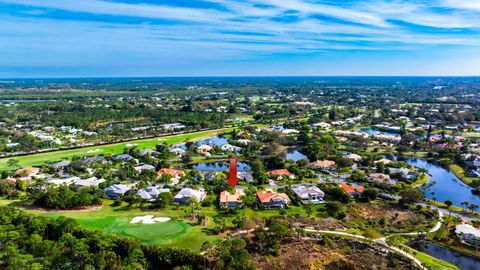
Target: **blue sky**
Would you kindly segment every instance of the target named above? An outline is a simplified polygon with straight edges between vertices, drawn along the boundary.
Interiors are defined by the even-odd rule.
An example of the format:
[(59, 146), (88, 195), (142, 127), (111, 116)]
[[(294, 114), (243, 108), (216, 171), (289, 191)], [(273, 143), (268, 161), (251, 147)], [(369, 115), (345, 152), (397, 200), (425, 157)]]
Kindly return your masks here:
[(480, 75), (480, 0), (324, 0), (140, 0), (0, 0), (0, 77), (91, 77), (114, 76), (277, 76), (330, 75)]

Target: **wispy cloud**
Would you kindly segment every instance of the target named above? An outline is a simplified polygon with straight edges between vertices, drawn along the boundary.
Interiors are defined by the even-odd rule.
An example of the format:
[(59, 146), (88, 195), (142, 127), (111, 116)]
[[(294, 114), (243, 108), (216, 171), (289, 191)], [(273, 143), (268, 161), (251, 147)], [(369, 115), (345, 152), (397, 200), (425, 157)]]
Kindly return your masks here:
[(39, 63), (46, 63), (67, 65), (69, 61), (90, 65), (100, 61), (111, 63), (133, 62), (135, 58), (147, 62), (164, 62), (173, 63), (190, 59), (194, 61), (231, 61), (239, 59), (258, 59), (279, 54), (297, 55), (320, 54), (333, 51), (407, 51), (445, 46), (480, 47), (480, 0), (439, 0), (427, 1), (405, 0), (358, 0), (354, 1), (288, 0), (202, 0), (190, 5), (184, 0), (180, 6), (175, 0), (144, 3), (123, 1), (85, 0), (80, 1), (66, 0), (0, 0), (0, 65), (23, 65)]

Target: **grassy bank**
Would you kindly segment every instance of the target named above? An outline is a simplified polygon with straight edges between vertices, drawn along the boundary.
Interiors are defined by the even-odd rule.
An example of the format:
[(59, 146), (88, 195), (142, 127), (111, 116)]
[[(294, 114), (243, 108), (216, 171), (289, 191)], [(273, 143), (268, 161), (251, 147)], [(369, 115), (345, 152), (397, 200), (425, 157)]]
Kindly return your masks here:
[(452, 164), (448, 166), (449, 170), (453, 172), (461, 181), (468, 185), (470, 185), (472, 181), (477, 179), (478, 178), (468, 177), (465, 174), (465, 170), (460, 166), (456, 164)]
[[(0, 159), (0, 171), (11, 170), (15, 169), (19, 167), (36, 166), (42, 165), (48, 162), (53, 162), (78, 156), (82, 157), (87, 156), (91, 156), (103, 154), (106, 155), (118, 154), (122, 153), (126, 147), (132, 147), (134, 146), (140, 149), (149, 148), (153, 148), (158, 144), (163, 143), (174, 144), (183, 142), (212, 136), (220, 132), (227, 132), (231, 130), (231, 128), (221, 129), (184, 134), (160, 137), (112, 144), (88, 147), (44, 153), (35, 154), (31, 155)], [(7, 162), (10, 158), (18, 161), (18, 167), (9, 167)]]

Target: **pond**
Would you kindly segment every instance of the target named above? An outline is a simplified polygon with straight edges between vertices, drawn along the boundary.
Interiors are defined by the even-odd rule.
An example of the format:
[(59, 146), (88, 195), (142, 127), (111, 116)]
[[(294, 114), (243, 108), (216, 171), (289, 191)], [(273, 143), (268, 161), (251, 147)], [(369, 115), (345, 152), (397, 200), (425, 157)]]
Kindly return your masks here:
[[(478, 270), (480, 263), (480, 259), (475, 258), (458, 252), (452, 249), (430, 242), (426, 241), (414, 243), (415, 248), (422, 252), (439, 259), (450, 263), (458, 267), (462, 270)], [(417, 247), (420, 246), (420, 248)]]
[(208, 138), (197, 141), (196, 140), (196, 144), (200, 146), (205, 144), (213, 147), (214, 146), (221, 146), (225, 145), (228, 141), (228, 139), (226, 138), (216, 136), (214, 137)]
[[(229, 170), (229, 163), (230, 162), (227, 161), (223, 162), (207, 162), (195, 164), (192, 167), (192, 169), (204, 171), (225, 171)], [(237, 170), (240, 171), (247, 171), (251, 170), (251, 168), (247, 163), (241, 162), (237, 162)]]
[(286, 158), (287, 160), (291, 160), (296, 162), (300, 160), (304, 160), (309, 161), (307, 156), (303, 154), (298, 150), (294, 149), (290, 149), (286, 154)]
[(368, 133), (370, 135), (384, 134), (385, 135), (398, 137), (402, 136), (398, 133), (397, 133), (390, 131), (383, 131), (371, 128), (366, 128), (357, 130), (355, 131), (359, 132)]
[(429, 181), (426, 185), (425, 196), (430, 199), (435, 197), (437, 201), (443, 202), (446, 200), (452, 201), (454, 205), (462, 207), (461, 202), (466, 201), (479, 205), (480, 205), (480, 196), (474, 195), (472, 192), (472, 188), (462, 182), (456, 175), (437, 164), (431, 163), (424, 159), (414, 158), (406, 159), (407, 163), (418, 168), (426, 169), (429, 177)]

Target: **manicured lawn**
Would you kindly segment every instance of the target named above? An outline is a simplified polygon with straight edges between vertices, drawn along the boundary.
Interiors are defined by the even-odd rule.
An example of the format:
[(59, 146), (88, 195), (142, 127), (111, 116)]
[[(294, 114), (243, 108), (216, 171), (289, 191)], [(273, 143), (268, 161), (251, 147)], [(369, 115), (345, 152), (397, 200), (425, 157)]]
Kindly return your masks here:
[(99, 155), (102, 154), (107, 155), (118, 154), (122, 153), (126, 147), (138, 147), (139, 149), (150, 148), (154, 148), (157, 144), (164, 143), (173, 144), (180, 143), (185, 141), (198, 139), (212, 136), (220, 132), (227, 132), (231, 130), (230, 128), (198, 132), (155, 138), (119, 143), (99, 146), (88, 147), (69, 150), (65, 150), (31, 155), (12, 158), (6, 158), (0, 159), (0, 171), (5, 170), (12, 170), (17, 168), (7, 166), (7, 161), (10, 159), (18, 160), (18, 167), (37, 166), (45, 164), (47, 162), (54, 162), (59, 160), (72, 158), (74, 156), (81, 156), (79, 157)]
[(409, 253), (413, 255), (425, 265), (430, 269), (435, 270), (459, 270), (459, 268), (447, 262), (438, 259), (408, 247), (404, 245), (402, 245), (402, 246), (404, 250), (406, 249), (408, 253)]
[(468, 138), (480, 138), (480, 133), (476, 132), (465, 132), (461, 134), (463, 135), (461, 136)]
[(468, 177), (465, 174), (465, 170), (460, 166), (456, 164), (451, 164), (453, 165), (449, 165), (449, 169), (461, 180), (462, 180), (464, 183), (469, 184), (474, 180), (478, 178)]

